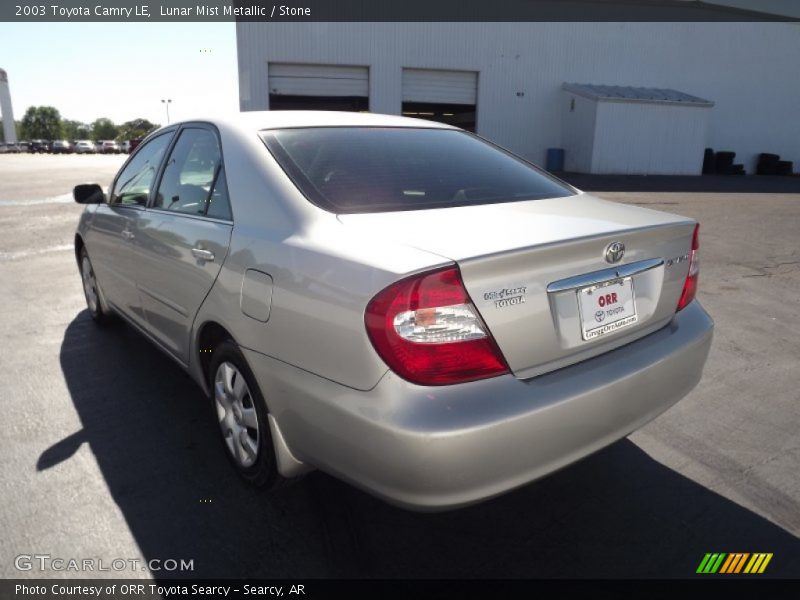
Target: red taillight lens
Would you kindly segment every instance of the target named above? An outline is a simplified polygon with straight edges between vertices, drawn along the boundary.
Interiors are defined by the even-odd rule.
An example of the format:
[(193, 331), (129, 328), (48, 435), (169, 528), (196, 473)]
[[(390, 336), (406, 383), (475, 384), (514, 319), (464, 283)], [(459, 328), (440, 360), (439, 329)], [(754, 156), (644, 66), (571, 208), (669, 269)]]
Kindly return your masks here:
[(697, 224), (694, 230), (691, 250), (689, 256), (689, 268), (677, 309), (679, 311), (686, 307), (695, 298), (698, 286), (699, 274), (698, 250), (699, 248), (699, 224)]
[(365, 320), (367, 332), (377, 352), (393, 371), (410, 382), (422, 385), (443, 385), (478, 380), (508, 372), (508, 368), (497, 346), (466, 292), (457, 267), (448, 267), (406, 278), (391, 285), (376, 295), (367, 306)]

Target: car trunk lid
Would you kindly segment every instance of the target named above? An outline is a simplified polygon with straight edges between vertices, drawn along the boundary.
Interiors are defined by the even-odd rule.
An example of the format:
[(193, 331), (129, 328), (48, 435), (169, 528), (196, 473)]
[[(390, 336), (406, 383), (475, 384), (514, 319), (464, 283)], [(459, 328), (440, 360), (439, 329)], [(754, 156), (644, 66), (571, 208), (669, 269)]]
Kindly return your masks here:
[[(602, 353), (639, 338), (665, 325), (673, 317), (687, 272), (694, 220), (634, 206), (608, 202), (583, 193), (567, 198), (418, 211), (340, 215), (340, 222), (382, 239), (391, 239), (457, 262), (468, 292), (514, 374), (521, 378), (532, 377)], [(625, 246), (624, 256), (613, 265), (606, 260), (606, 249), (617, 241)]]

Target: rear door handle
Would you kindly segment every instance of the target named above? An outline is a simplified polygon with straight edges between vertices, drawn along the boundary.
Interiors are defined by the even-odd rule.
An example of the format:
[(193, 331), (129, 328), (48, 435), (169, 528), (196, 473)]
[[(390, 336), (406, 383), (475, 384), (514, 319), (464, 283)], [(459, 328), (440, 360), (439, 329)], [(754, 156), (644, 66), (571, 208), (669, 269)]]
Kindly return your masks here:
[(122, 237), (127, 240), (129, 241), (133, 239), (134, 239), (135, 235), (130, 230), (126, 229), (124, 229), (121, 233)]
[(191, 250), (194, 257), (200, 260), (205, 261), (214, 261), (215, 257), (214, 253), (212, 251), (201, 248), (196, 247)]

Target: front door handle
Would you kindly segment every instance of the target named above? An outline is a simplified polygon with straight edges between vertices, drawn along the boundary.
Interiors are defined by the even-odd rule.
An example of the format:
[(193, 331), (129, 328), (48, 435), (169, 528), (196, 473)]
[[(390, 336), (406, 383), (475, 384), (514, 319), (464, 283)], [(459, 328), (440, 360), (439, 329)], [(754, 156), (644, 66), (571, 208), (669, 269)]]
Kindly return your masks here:
[(191, 249), (191, 251), (194, 257), (200, 260), (205, 261), (214, 261), (215, 257), (214, 253), (212, 251), (197, 247)]
[(122, 237), (126, 240), (130, 241), (131, 240), (135, 237), (134, 233), (127, 229), (124, 229), (121, 233)]

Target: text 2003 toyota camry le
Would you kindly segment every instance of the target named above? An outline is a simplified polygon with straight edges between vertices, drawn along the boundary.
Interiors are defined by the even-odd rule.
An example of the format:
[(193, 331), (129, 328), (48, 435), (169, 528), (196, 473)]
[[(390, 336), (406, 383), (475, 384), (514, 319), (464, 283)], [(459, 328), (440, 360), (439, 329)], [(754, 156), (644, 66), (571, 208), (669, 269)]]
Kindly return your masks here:
[(572, 188), (510, 154), (466, 132), (441, 124), (389, 116), (347, 113), (277, 112), (244, 114), (232, 120), (189, 121), (160, 129), (142, 143), (113, 180), (107, 199), (98, 185), (77, 186), (75, 200), (86, 204), (74, 242), (89, 309), (97, 321), (116, 312), (190, 372), (213, 399), (225, 447), (238, 471), (253, 484), (270, 487), (317, 467), (398, 505), (431, 509), (460, 506), (496, 495), (552, 472), (634, 431), (680, 399), (697, 384), (711, 343), (713, 322), (694, 299), (698, 280), (698, 224), (684, 217), (599, 200)]

